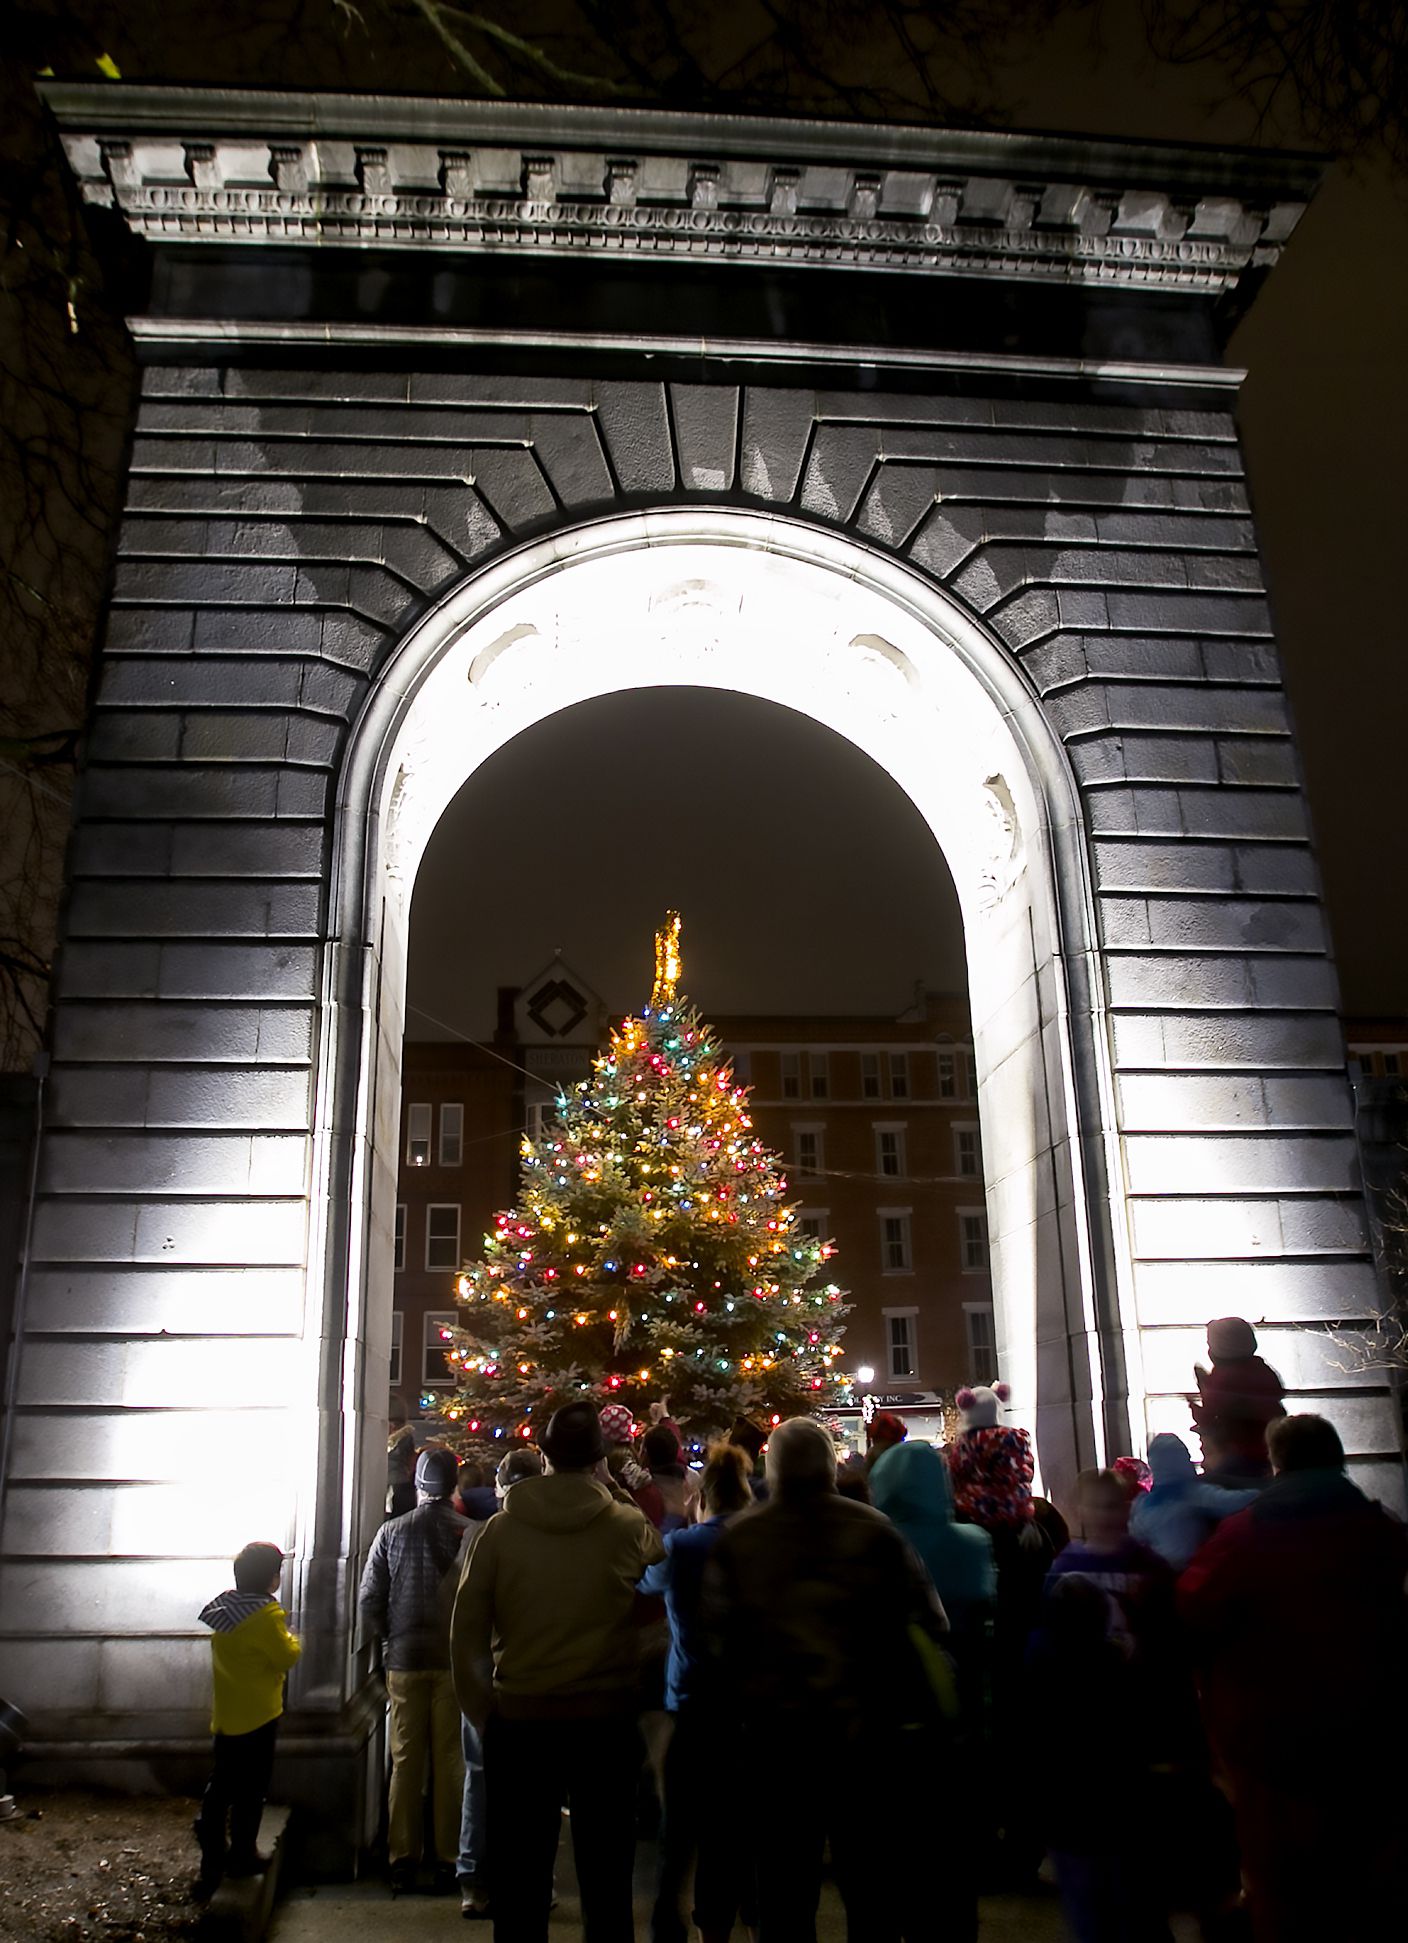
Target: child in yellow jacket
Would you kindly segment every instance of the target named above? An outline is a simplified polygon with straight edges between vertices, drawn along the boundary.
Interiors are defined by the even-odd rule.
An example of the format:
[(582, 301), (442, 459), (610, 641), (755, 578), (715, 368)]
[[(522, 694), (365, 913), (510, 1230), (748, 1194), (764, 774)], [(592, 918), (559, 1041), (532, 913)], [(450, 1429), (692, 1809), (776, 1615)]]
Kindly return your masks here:
[(213, 1770), (194, 1826), (202, 1856), (198, 1891), (208, 1897), (224, 1875), (247, 1876), (261, 1872), (266, 1860), (257, 1854), (257, 1836), (272, 1768), (275, 1737), (283, 1705), (284, 1676), (301, 1654), (301, 1641), (288, 1630), (285, 1614), (276, 1597), (285, 1559), (273, 1544), (251, 1543), (233, 1560), (235, 1586), (205, 1605), (199, 1620), (212, 1629), (213, 1689)]

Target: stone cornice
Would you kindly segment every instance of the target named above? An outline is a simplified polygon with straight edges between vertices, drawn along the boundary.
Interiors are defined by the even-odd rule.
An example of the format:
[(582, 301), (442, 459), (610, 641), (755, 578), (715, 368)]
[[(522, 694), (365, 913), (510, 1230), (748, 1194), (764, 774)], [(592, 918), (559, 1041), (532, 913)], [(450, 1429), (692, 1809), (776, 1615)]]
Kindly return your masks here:
[(1274, 264), (1319, 173), (1312, 159), (1051, 138), (619, 111), (203, 91), (50, 86), (46, 91), (86, 198), (117, 210), (149, 242), (366, 247), (914, 272), (1221, 294), (1247, 270)]

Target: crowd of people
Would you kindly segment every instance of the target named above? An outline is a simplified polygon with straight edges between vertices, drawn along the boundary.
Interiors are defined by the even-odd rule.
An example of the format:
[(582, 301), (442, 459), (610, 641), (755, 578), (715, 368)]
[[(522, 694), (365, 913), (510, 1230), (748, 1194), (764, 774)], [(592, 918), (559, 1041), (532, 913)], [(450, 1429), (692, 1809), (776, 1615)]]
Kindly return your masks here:
[[(1067, 1513), (1036, 1495), (1030, 1434), (1003, 1421), (1003, 1385), (960, 1391), (961, 1428), (943, 1448), (910, 1439), (894, 1414), (873, 1417), (865, 1457), (840, 1460), (831, 1430), (804, 1416), (767, 1431), (743, 1419), (692, 1468), (663, 1404), (641, 1434), (622, 1405), (567, 1404), (489, 1475), (435, 1446), (414, 1456), (414, 1505), (391, 1514), (373, 1542), (360, 1589), (363, 1620), (381, 1646), (390, 1710), (389, 1846), (392, 1886), (458, 1890), (465, 1917), (491, 1919), (495, 1943), (546, 1943), (565, 1810), (588, 1943), (629, 1943), (642, 1836), (656, 1844), (651, 1941), (811, 1943), (827, 1855), (852, 1939), (875, 1943), (962, 1943), (977, 1936), (979, 1889), (1054, 1879), (1069, 1932), (1082, 1943), (1157, 1943), (1176, 1908), (1193, 1912), (1203, 1938), (1278, 1943), (1407, 1933), (1408, 1897), (1397, 1852), (1405, 1779), (1408, 1532), (1348, 1479), (1340, 1437), (1322, 1416), (1292, 1415), (1245, 1322), (1214, 1322), (1193, 1408), (1204, 1466), (1177, 1435), (1154, 1436), (1146, 1456), (1080, 1474)], [(234, 1609), (216, 1614), (217, 1761), (202, 1817), (207, 1866), (219, 1861), (232, 1775), (268, 1779), (261, 1745), (245, 1769), (222, 1748), (220, 1658), (257, 1621), (276, 1660), (294, 1650), (272, 1591), (239, 1590), (271, 1565), (240, 1555)], [(251, 1840), (247, 1807), (231, 1833), (239, 1865)]]

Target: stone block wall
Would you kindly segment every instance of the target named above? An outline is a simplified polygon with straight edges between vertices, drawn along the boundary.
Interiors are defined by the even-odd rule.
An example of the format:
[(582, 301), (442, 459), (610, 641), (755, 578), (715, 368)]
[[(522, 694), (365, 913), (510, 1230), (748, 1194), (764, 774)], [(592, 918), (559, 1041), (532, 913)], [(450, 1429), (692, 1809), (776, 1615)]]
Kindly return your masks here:
[[(203, 1702), (205, 1650), (193, 1617), (252, 1528), (286, 1537), (323, 1325), (304, 1276), (317, 1205), (310, 1170), (333, 810), (347, 734), (396, 641), (425, 607), (495, 550), (612, 510), (704, 496), (832, 526), (907, 561), (983, 620), (1023, 669), (1062, 738), (1081, 789), (1099, 919), (1147, 1403), (1134, 1435), (1187, 1425), (1185, 1393), (1208, 1316), (1238, 1311), (1261, 1324), (1264, 1350), (1310, 1406), (1336, 1420), (1364, 1478), (1391, 1492), (1399, 1470), (1392, 1411), (1326, 1334), (1375, 1307), (1329, 951), (1299, 776), (1230, 409), (1104, 400), (1073, 382), (1040, 398), (854, 389), (333, 368), (329, 351), (294, 369), (153, 365), (146, 374), (74, 848), (0, 1584), (0, 1682), (39, 1712), (86, 1708), (108, 1733), (176, 1731)], [(337, 1684), (327, 1669), (307, 1675), (306, 1705)]]

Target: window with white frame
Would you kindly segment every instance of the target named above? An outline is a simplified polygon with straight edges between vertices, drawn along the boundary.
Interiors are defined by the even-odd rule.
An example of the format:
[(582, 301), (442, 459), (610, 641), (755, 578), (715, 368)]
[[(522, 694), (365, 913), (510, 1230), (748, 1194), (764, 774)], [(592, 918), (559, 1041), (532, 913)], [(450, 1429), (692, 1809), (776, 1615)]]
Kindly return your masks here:
[(406, 1164), (411, 1167), (426, 1167), (430, 1162), (432, 1123), (432, 1109), (430, 1103), (420, 1102), (408, 1104), (406, 1111), (406, 1145), (405, 1156)]
[(989, 1246), (986, 1213), (980, 1210), (959, 1210), (961, 1267), (965, 1274), (987, 1273), (989, 1266)]
[(861, 1054), (861, 1083), (862, 1097), (866, 1099), (877, 1099), (881, 1097), (881, 1072), (879, 1055), (872, 1053)]
[(453, 1329), (458, 1319), (456, 1312), (429, 1312), (424, 1317), (422, 1384), (427, 1387), (448, 1387), (455, 1380), (446, 1362), (446, 1355), (451, 1346)]
[(822, 1129), (814, 1127), (795, 1128), (796, 1152), (796, 1170), (799, 1179), (815, 1179), (821, 1174), (824, 1164), (824, 1142)]
[(981, 1175), (981, 1156), (979, 1128), (976, 1123), (960, 1123), (953, 1127), (954, 1167), (959, 1176), (973, 1178)]
[(393, 1267), (395, 1273), (403, 1272), (406, 1265), (406, 1237), (407, 1205), (399, 1202), (395, 1209)]
[(896, 1099), (907, 1099), (910, 1095), (910, 1065), (908, 1051), (890, 1052), (889, 1063), (890, 1095)]
[(917, 1308), (886, 1308), (883, 1313), (885, 1318), (888, 1376), (893, 1380), (912, 1379), (917, 1373)]
[(964, 1302), (963, 1306), (965, 1322), (967, 1361), (967, 1379), (970, 1384), (990, 1383), (997, 1366), (994, 1309), (991, 1303)]
[(958, 1066), (956, 1053), (951, 1050), (940, 1050), (937, 1055), (938, 1079), (938, 1094), (941, 1099), (952, 1099), (958, 1097)]
[(798, 1226), (801, 1233), (810, 1239), (823, 1243), (828, 1238), (829, 1218), (829, 1210), (820, 1210), (809, 1210), (799, 1215)]
[(911, 1272), (913, 1265), (911, 1209), (881, 1209), (879, 1213), (882, 1272), (890, 1274)]
[(877, 1172), (883, 1177), (900, 1178), (907, 1172), (905, 1128), (900, 1125), (878, 1125), (874, 1128)]
[(429, 1204), (426, 1213), (425, 1267), (427, 1271), (453, 1271), (461, 1266), (460, 1236), (461, 1204)]
[(462, 1103), (447, 1103), (441, 1105), (439, 1111), (439, 1165), (457, 1168), (462, 1163), (463, 1145), (464, 1108)]
[(829, 1096), (830, 1063), (828, 1053), (824, 1051), (812, 1051), (808, 1058), (811, 1098), (824, 1099)]
[(796, 1099), (801, 1097), (801, 1066), (800, 1055), (796, 1053), (783, 1053), (780, 1058), (781, 1090), (783, 1099)]
[(970, 1099), (977, 1098), (976, 1062), (974, 1053), (969, 1049), (961, 1054), (960, 1064), (963, 1089), (963, 1097)]
[(1383, 1054), (1383, 1065), (1385, 1076), (1397, 1077), (1400, 1073), (1400, 1054), (1396, 1051), (1388, 1051)]
[(401, 1311), (394, 1309), (391, 1320), (391, 1338), (389, 1380), (389, 1387), (396, 1388), (400, 1386), (401, 1376), (404, 1316)]
[(535, 1145), (543, 1141), (555, 1117), (557, 1103), (552, 1099), (537, 1099), (527, 1103), (525, 1109), (525, 1129), (527, 1136)]
[(745, 1050), (731, 1055), (731, 1065), (735, 1079), (741, 1084), (751, 1084), (751, 1054)]

